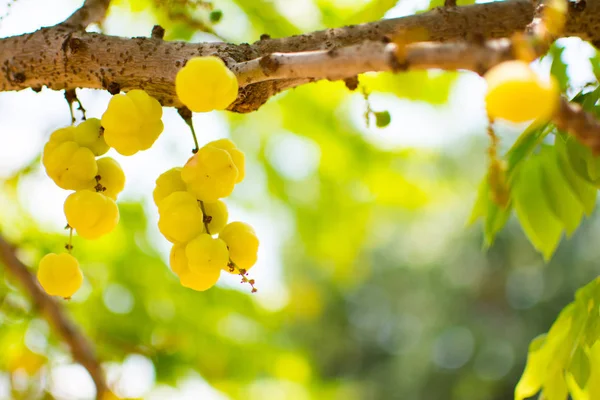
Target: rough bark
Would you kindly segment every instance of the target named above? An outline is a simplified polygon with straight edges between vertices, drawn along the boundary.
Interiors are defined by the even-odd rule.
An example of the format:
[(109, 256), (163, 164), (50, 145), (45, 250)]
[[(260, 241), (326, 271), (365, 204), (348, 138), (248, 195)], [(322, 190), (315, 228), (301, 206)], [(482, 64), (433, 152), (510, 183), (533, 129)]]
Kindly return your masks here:
[[(134, 88), (142, 88), (155, 97), (165, 106), (181, 106), (174, 92), (174, 76), (190, 57), (210, 54), (220, 56), (233, 70), (248, 70), (239, 64), (273, 53), (294, 53), (326, 49), (331, 59), (336, 59), (335, 49), (346, 48), (336, 54), (359, 60), (361, 53), (349, 54), (355, 50), (365, 49), (364, 43), (382, 41), (385, 37), (394, 36), (418, 26), (427, 29), (429, 40), (443, 42), (467, 39), (460, 42), (425, 46), (415, 49), (415, 57), (423, 61), (415, 62), (410, 68), (437, 68), (446, 69), (465, 68), (455, 60), (461, 60), (470, 43), (476, 43), (482, 39), (507, 36), (515, 31), (524, 30), (533, 17), (533, 6), (526, 0), (511, 1), (435, 9), (423, 14), (322, 31), (286, 38), (261, 40), (251, 45), (246, 44), (165, 42), (157, 38), (123, 38), (73, 30), (70, 25), (65, 23), (28, 34), (0, 39), (0, 91), (20, 90), (30, 88), (38, 91), (43, 85), (55, 90), (82, 88), (106, 89), (110, 87), (127, 91)], [(243, 78), (239, 98), (230, 107), (230, 111), (247, 112), (256, 110), (270, 97), (282, 90), (307, 82), (332, 76), (346, 78), (353, 75), (337, 74), (291, 73), (292, 68), (287, 68), (288, 74), (280, 73), (277, 78), (280, 82), (265, 81), (265, 76), (257, 75), (258, 82)], [(566, 33), (594, 41), (600, 41), (600, 0), (590, 0), (585, 7), (570, 7)], [(99, 14), (76, 12), (67, 20), (79, 24), (97, 19)], [(375, 68), (380, 62), (365, 69), (372, 61), (363, 59), (364, 65), (359, 70), (380, 70), (389, 68)], [(91, 0), (89, 4), (100, 8), (107, 0)]]

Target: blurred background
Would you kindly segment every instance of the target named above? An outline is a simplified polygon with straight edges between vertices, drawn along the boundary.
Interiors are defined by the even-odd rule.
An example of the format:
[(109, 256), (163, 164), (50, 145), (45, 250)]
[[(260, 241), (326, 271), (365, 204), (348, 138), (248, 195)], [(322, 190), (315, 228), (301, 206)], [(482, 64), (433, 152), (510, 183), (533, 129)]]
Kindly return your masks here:
[[(395, 75), (365, 74), (358, 91), (350, 92), (341, 81), (310, 84), (276, 96), (258, 111), (247, 115), (218, 112), (193, 116), (201, 144), (228, 136), (247, 154), (247, 177), (227, 200), (231, 220), (242, 220), (254, 225), (261, 242), (258, 264), (249, 272), (259, 288), (255, 295), (234, 276), (223, 276), (216, 288), (200, 293), (182, 287), (167, 266), (170, 244), (159, 234), (152, 192), (157, 175), (188, 160), (193, 144), (189, 131), (174, 109), (164, 109), (165, 131), (151, 149), (129, 158), (110, 152), (123, 166), (129, 183), (119, 199), (121, 222), (115, 232), (95, 242), (74, 238), (75, 253), (85, 274), (84, 287), (68, 302), (60, 302), (93, 343), (106, 368), (109, 384), (119, 397), (153, 399), (346, 399), (509, 399), (525, 364), (528, 341), (547, 329), (578, 288), (598, 275), (600, 220), (593, 214), (569, 241), (563, 242), (549, 265), (533, 249), (513, 218), (490, 249), (484, 249), (481, 225), (466, 226), (478, 186), (486, 171), (486, 118), (483, 105), (485, 83), (473, 73), (418, 71)], [(277, 37), (313, 30), (412, 14), (440, 5), (438, 0), (242, 0), (188, 1), (114, 0), (106, 22), (89, 30), (124, 36), (147, 36), (156, 22), (166, 28), (166, 40), (253, 42), (264, 32)], [(34, 269), (44, 253), (61, 251), (67, 238), (62, 205), (68, 193), (56, 187), (40, 167), (39, 154), (51, 131), (71, 123), (63, 93), (44, 90), (38, 94), (28, 90), (16, 93), (0, 93), (0, 232), (19, 247), (19, 257)], [(93, 399), (95, 387), (85, 369), (73, 363), (67, 348), (35, 311), (25, 292), (0, 270), (0, 399)], [(0, 0), (0, 38), (23, 33), (65, 20), (83, 1)], [(596, 50), (577, 39), (563, 39), (552, 54), (536, 66), (541, 73), (566, 73), (572, 93), (595, 79), (588, 59)], [(82, 90), (78, 94), (90, 117), (101, 117), (111, 95), (105, 92)], [(373, 117), (365, 118), (367, 104), (361, 88), (371, 92), (368, 101), (372, 110), (390, 112), (391, 124), (378, 128)], [(501, 126), (502, 147), (509, 148), (524, 127)]]

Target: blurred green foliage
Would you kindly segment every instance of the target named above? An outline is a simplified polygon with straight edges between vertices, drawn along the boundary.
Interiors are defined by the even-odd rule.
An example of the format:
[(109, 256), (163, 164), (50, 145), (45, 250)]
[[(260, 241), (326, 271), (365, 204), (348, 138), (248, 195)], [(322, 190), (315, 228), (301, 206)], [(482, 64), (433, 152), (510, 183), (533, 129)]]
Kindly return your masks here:
[[(391, 105), (374, 127), (365, 128), (362, 93), (349, 91), (342, 82), (319, 82), (277, 96), (252, 115), (227, 115), (230, 136), (247, 155), (249, 177), (231, 199), (236, 205), (265, 213), (282, 209), (290, 236), (280, 250), (285, 301), (260, 300), (243, 290), (220, 286), (201, 293), (182, 288), (151, 240), (156, 227), (149, 223), (143, 203), (120, 203), (121, 221), (117, 230), (99, 241), (77, 241), (77, 254), (87, 279), (82, 290), (63, 306), (92, 341), (102, 361), (114, 366), (138, 354), (153, 365), (154, 386), (182, 387), (189, 375), (208, 382), (214, 389), (233, 399), (458, 399), (511, 399), (529, 353), (528, 367), (519, 389), (524, 396), (533, 395), (543, 386), (545, 395), (584, 388), (597, 373), (598, 345), (593, 342), (598, 317), (580, 322), (598, 309), (596, 282), (600, 222), (592, 211), (596, 203), (597, 161), (550, 126), (532, 127), (516, 139), (505, 155), (509, 182), (517, 189), (506, 209), (492, 202), (485, 175), (485, 128), (436, 150), (379, 143), (376, 138), (401, 134), (402, 116)], [(361, 1), (312, 0), (312, 18), (294, 19), (285, 0), (178, 1), (114, 0), (113, 12), (149, 13), (167, 30), (166, 40), (189, 40), (199, 33), (236, 42), (252, 42), (265, 32), (275, 37), (382, 18), (398, 2), (383, 0)], [(70, 361), (68, 350), (37, 314), (27, 297), (8, 275), (0, 281), (0, 369), (11, 379), (12, 399), (50, 398), (42, 386), (52, 371)], [(65, 235), (45, 232), (27, 213), (18, 196), (22, 178), (39, 171), (39, 160), (33, 160), (31, 166), (3, 182), (0, 192), (0, 231), (19, 246), (19, 256), (34, 269), (41, 257), (64, 246)], [(399, 74), (368, 74), (360, 78), (361, 86), (374, 96), (392, 95), (407, 102), (443, 107), (462, 74), (418, 71)], [(576, 346), (550, 374), (541, 374), (537, 356), (551, 347)], [(551, 69), (565, 90), (569, 89), (567, 69), (561, 60), (563, 48), (553, 47)], [(589, 329), (583, 337), (556, 334), (566, 313)], [(599, 90), (580, 94), (574, 99), (594, 110)], [(576, 289), (591, 281), (555, 323), (551, 325), (561, 309), (570, 302)], [(573, 187), (567, 192), (553, 186), (562, 172)], [(303, 163), (292, 168), (287, 163), (293, 152), (299, 154)], [(482, 217), (484, 226), (465, 227), (471, 212), (471, 223)], [(570, 371), (565, 382), (555, 376), (564, 369)], [(547, 264), (528, 242), (527, 238), (546, 256)], [(547, 337), (529, 342), (553, 326)], [(244, 30), (234, 26), (241, 17), (246, 23)], [(564, 229), (571, 239), (558, 243)], [(533, 384), (526, 373), (534, 368)], [(514, 207), (519, 220), (510, 216)], [(591, 59), (595, 71), (600, 62)]]

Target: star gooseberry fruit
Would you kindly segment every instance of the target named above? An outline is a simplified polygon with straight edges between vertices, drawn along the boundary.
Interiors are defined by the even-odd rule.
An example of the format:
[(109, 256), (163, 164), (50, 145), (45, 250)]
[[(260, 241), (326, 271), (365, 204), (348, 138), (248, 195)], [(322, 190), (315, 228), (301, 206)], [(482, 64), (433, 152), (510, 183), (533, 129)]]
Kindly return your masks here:
[(532, 120), (548, 121), (558, 106), (559, 94), (559, 89), (554, 77), (550, 77), (550, 81), (542, 81), (525, 61), (508, 61), (497, 65), (488, 71), (484, 77), (488, 85), (486, 97), (486, 106), (489, 117), (493, 119), (499, 118), (516, 123), (520, 123)]
[(238, 92), (238, 85), (237, 78), (233, 72), (227, 68), (225, 64), (220, 58), (213, 56), (207, 56), (203, 57), (196, 57), (188, 60), (185, 66), (178, 71), (175, 81), (176, 87), (176, 93), (180, 101), (193, 112), (207, 112), (215, 110), (224, 110), (237, 98)]

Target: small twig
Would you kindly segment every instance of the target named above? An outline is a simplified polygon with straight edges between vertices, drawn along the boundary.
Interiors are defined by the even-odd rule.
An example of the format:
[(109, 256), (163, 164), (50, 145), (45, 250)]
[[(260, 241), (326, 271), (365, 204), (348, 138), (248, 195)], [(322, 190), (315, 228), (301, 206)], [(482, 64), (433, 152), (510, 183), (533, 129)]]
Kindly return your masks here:
[(111, 0), (85, 0), (84, 4), (60, 25), (70, 26), (83, 29), (92, 24), (101, 22), (104, 18), (108, 9)]
[(178, 108), (178, 113), (188, 126), (190, 128), (193, 138), (195, 147), (192, 151), (193, 154), (197, 153), (199, 149), (199, 145), (196, 134), (194, 128), (192, 118), (192, 114), (190, 110), (186, 107), (184, 106), (185, 107)]
[(251, 293), (256, 293), (258, 289), (254, 286), (255, 284), (255, 280), (253, 279), (248, 279), (247, 276), (247, 270), (237, 267), (237, 265), (230, 259), (229, 263), (230, 267), (230, 271), (232, 267), (234, 271), (236, 269), (237, 269), (239, 274), (242, 278), (241, 283), (248, 283), (251, 287)]
[(72, 96), (75, 96), (75, 91), (76, 90), (73, 89), (69, 90), (65, 90), (64, 96), (67, 102), (71, 119), (71, 125), (75, 125), (76, 119), (73, 110), (73, 100)]
[(553, 121), (557, 128), (570, 134), (579, 140), (583, 144), (589, 147), (595, 155), (600, 155), (600, 121), (597, 120), (594, 115), (583, 110), (581, 106), (577, 104), (568, 102), (568, 100), (561, 98), (558, 108), (553, 117)]
[(92, 345), (73, 322), (67, 317), (62, 308), (55, 299), (47, 295), (39, 285), (35, 277), (23, 263), (15, 256), (15, 248), (8, 243), (0, 235), (0, 261), (10, 273), (14, 275), (31, 297), (34, 303), (44, 317), (54, 328), (57, 332), (69, 346), (74, 360), (81, 364), (90, 374), (95, 384), (97, 393), (96, 398), (101, 400), (104, 394), (108, 390), (104, 374), (99, 361), (95, 355)]
[(365, 101), (366, 105), (366, 108), (364, 116), (366, 124), (366, 127), (369, 128), (370, 126), (370, 115), (373, 113), (369, 99), (369, 94), (366, 88), (363, 85), (362, 89), (363, 97)]
[(76, 89), (70, 89), (65, 91), (64, 95), (69, 107), (69, 110), (71, 118), (72, 124), (75, 124), (76, 120), (73, 109), (73, 103), (76, 102), (78, 103), (78, 110), (80, 110), (82, 114), (82, 120), (86, 121), (86, 111), (83, 106), (76, 93)]
[(154, 25), (154, 26), (151, 32), (151, 37), (155, 39), (163, 39), (165, 34), (165, 30), (162, 26), (158, 25)]

